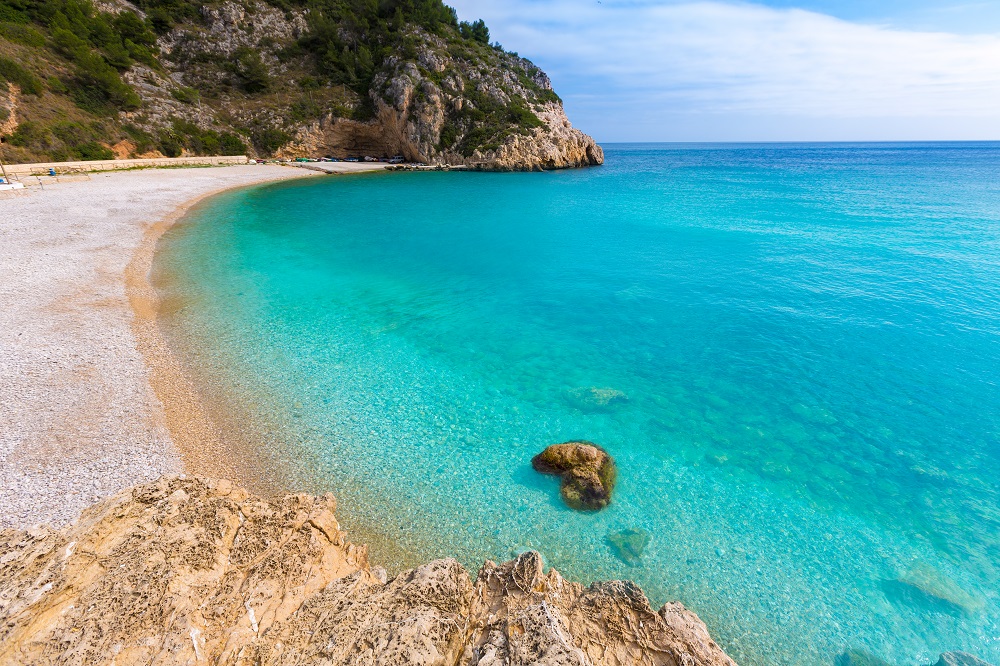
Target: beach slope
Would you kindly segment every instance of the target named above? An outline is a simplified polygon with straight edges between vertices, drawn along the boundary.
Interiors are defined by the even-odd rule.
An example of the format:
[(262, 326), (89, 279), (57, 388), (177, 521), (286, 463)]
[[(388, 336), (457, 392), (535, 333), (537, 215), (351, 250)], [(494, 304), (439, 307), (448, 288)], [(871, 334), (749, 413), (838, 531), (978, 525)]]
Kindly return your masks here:
[(76, 517), (83, 508), (132, 485), (184, 470), (181, 457), (166, 427), (163, 406), (151, 387), (149, 369), (139, 348), (126, 271), (145, 241), (149, 244), (146, 269), (152, 256), (151, 229), (158, 223), (162, 229), (199, 198), (224, 189), (316, 174), (303, 170), (277, 166), (249, 165), (198, 169), (147, 170), (94, 174), (87, 180), (31, 187), (0, 199), (0, 527), (21, 527), (39, 523), (62, 524)]

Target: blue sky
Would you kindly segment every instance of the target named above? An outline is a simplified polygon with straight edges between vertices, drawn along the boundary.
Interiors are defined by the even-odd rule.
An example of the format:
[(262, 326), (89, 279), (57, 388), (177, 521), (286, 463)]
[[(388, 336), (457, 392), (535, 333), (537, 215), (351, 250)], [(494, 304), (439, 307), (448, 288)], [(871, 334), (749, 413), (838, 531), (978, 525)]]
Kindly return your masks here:
[(958, 0), (760, 0), (756, 3), (721, 0), (452, 0), (463, 20), (486, 19), (493, 39), (537, 63), (549, 73), (573, 123), (603, 141), (958, 140), (1000, 140), (1000, 1)]

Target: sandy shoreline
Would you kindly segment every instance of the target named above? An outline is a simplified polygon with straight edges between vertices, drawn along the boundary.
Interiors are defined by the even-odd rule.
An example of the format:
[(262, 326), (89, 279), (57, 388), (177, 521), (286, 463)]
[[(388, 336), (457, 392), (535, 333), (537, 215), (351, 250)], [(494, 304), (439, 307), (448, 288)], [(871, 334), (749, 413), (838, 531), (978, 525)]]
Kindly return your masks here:
[[(0, 199), (0, 527), (24, 527), (39, 523), (62, 524), (74, 519), (83, 508), (126, 487), (185, 470), (206, 473), (227, 471), (218, 458), (199, 454), (206, 449), (191, 444), (212, 434), (193, 392), (155, 333), (156, 297), (147, 279), (157, 239), (188, 209), (207, 196), (227, 189), (317, 174), (294, 168), (256, 165), (197, 169), (151, 170), (94, 174), (90, 180), (57, 184)], [(342, 165), (354, 171), (381, 165)]]

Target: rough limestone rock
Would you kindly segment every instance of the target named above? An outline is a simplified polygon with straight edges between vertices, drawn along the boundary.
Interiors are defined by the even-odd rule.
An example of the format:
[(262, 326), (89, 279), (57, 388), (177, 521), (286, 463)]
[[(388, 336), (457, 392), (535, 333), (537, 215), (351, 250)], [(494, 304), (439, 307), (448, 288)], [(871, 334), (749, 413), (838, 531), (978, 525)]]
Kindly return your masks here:
[(158, 482), (128, 490), (87, 510), (78, 522), (62, 530), (0, 531), (0, 666), (69, 665), (209, 664), (243, 666), (418, 664), (429, 666), (599, 665), (730, 666), (734, 664), (714, 642), (698, 617), (676, 602), (654, 612), (639, 588), (628, 582), (594, 583), (589, 588), (564, 580), (554, 569), (545, 575), (539, 554), (530, 552), (506, 564), (485, 563), (475, 582), (455, 560), (437, 560), (387, 580), (384, 570), (369, 567), (366, 548), (348, 544), (336, 521), (334, 498), (297, 495), (264, 501), (224, 481), (165, 477)]
[(579, 510), (599, 510), (607, 506), (610, 502), (617, 474), (613, 459), (606, 451), (592, 442), (584, 441), (572, 441), (550, 446), (532, 459), (532, 467), (540, 473), (560, 476), (562, 480), (560, 494), (569, 507)]
[[(282, 149), (278, 155), (292, 157), (302, 154), (365, 155), (400, 155), (411, 161), (503, 171), (531, 171), (590, 166), (604, 164), (603, 149), (588, 135), (573, 127), (565, 114), (561, 100), (554, 95), (549, 77), (531, 62), (516, 55), (488, 48), (477, 53), (455, 52), (444, 39), (415, 28), (409, 36), (416, 45), (417, 61), (395, 55), (389, 58), (383, 70), (375, 77), (370, 95), (377, 113), (373, 120), (361, 122), (329, 114), (299, 131), (295, 141)], [(476, 120), (477, 105), (506, 105), (514, 101), (521, 103), (541, 122), (537, 127), (493, 127), (490, 120)], [(464, 148), (475, 133), (486, 131), (489, 139), (471, 151)]]

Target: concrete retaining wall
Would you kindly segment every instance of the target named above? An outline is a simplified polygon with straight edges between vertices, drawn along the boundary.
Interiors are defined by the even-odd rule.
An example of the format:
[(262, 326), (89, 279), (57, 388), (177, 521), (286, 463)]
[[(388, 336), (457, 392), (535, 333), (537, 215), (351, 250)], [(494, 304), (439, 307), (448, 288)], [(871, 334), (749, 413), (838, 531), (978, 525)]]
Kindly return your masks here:
[(246, 164), (248, 160), (247, 156), (215, 156), (211, 157), (191, 157), (108, 160), (42, 163), (5, 165), (6, 172), (12, 176), (47, 175), (50, 168), (56, 170), (57, 174), (92, 171), (103, 171), (144, 167), (193, 166)]

